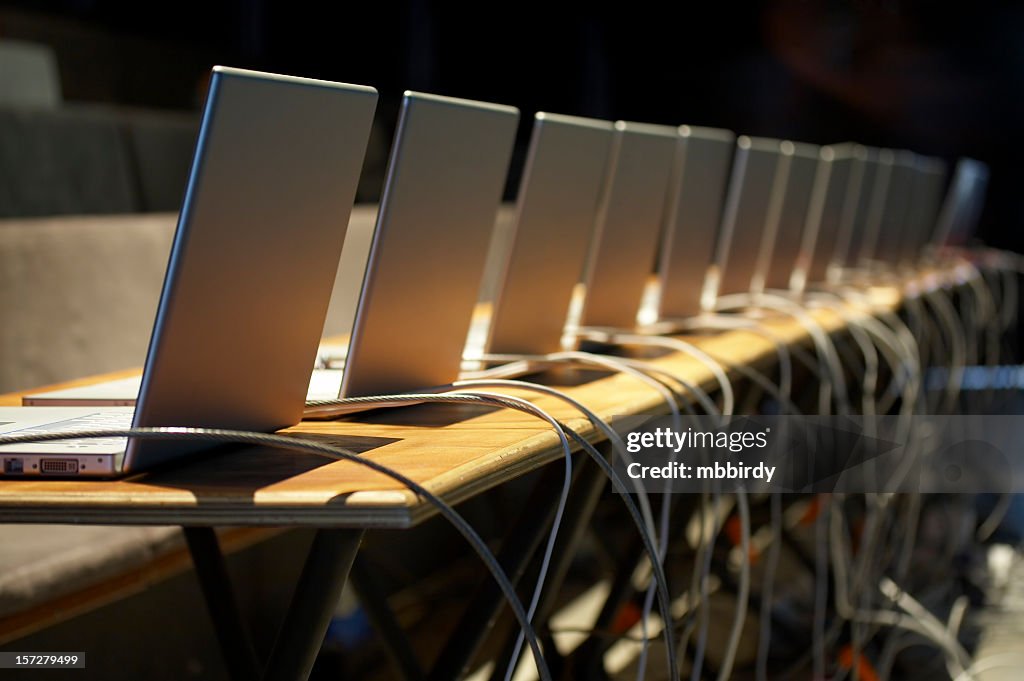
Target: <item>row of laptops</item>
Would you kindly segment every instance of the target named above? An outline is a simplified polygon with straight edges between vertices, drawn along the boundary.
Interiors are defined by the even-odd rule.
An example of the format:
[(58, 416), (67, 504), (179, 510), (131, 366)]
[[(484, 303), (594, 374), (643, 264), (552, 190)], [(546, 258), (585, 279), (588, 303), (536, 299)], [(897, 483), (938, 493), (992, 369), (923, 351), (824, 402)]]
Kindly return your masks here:
[[(466, 356), (541, 355), (562, 349), (567, 313), (582, 272), (585, 295), (575, 323), (580, 327), (634, 328), (656, 258), (660, 285), (657, 308), (660, 319), (699, 314), (709, 264), (715, 261), (718, 293), (788, 285), (797, 271), (813, 282), (822, 280), (829, 264), (890, 253), (890, 241), (909, 257), (927, 241), (947, 237), (933, 229), (943, 188), (941, 166), (929, 158), (851, 145), (824, 147), (743, 137), (722, 130), (600, 121), (537, 113), (516, 207), (514, 239), (504, 258), (490, 318), (470, 329), (520, 113), (512, 107), (413, 93), (405, 94), (351, 335), (340, 357), (343, 368), (311, 374), (376, 104), (372, 88), (216, 67), (211, 84), (141, 383), (109, 385), (55, 398), (81, 407), (0, 408), (0, 434), (32, 434), (100, 427), (189, 426), (271, 431), (294, 424), (304, 416), (304, 397), (314, 399), (416, 391), (447, 385), (460, 376)], [(111, 476), (148, 468), (192, 452), (191, 444), (111, 438), (1, 447), (5, 475)], [(962, 189), (959, 169), (943, 213), (956, 230), (976, 217), (981, 171)], [(513, 363), (491, 370), (507, 376), (526, 371), (530, 365)], [(98, 402), (132, 403), (134, 407), (94, 407)], [(54, 394), (34, 398), (53, 405)]]

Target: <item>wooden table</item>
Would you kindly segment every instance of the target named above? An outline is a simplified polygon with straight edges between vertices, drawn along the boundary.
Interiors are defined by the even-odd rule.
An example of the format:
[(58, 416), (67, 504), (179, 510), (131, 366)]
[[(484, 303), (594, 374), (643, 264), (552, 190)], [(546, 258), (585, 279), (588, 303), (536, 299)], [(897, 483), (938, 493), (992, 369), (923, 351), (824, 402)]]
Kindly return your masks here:
[[(365, 529), (413, 527), (435, 513), (432, 507), (388, 478), (353, 463), (267, 449), (246, 448), (204, 455), (174, 468), (110, 481), (0, 480), (0, 521), (15, 523), (157, 524), (182, 526), (233, 678), (305, 678), (309, 673)], [(543, 422), (520, 412), (451, 405), (423, 405), (358, 415), (334, 421), (306, 421), (286, 431), (348, 447), (411, 478), (454, 505), (562, 457), (556, 434)], [(318, 528), (290, 608), (265, 671), (261, 674), (253, 648), (237, 611), (214, 526), (305, 526)], [(630, 415), (665, 413), (661, 395), (636, 379), (619, 373), (563, 389), (602, 417), (613, 421)], [(756, 365), (775, 362), (776, 347), (761, 334), (739, 330), (686, 338), (707, 352), (736, 364)], [(704, 365), (678, 352), (651, 360), (657, 367), (712, 391), (717, 387), (714, 377)], [(600, 439), (590, 423), (562, 401), (521, 393), (593, 441)], [(779, 339), (791, 344), (810, 344), (805, 329), (791, 319), (782, 317), (763, 320)], [(523, 530), (518, 540), (523, 546), (537, 545), (545, 527), (543, 509), (533, 509), (539, 522)], [(401, 640), (390, 642), (407, 678), (422, 676)], [(823, 328), (836, 333), (845, 327), (840, 315), (820, 310), (813, 313)], [(502, 602), (493, 589), (478, 607), (477, 621)], [(384, 610), (371, 613), (376, 625), (395, 626)], [(883, 308), (894, 309), (900, 298), (891, 291), (881, 297)], [(591, 496), (605, 484), (599, 475), (590, 477)], [(20, 393), (0, 397), (0, 404), (20, 404)], [(522, 566), (533, 554), (501, 557)], [(121, 373), (73, 382), (79, 384), (125, 376)], [(470, 646), (479, 643), (480, 630), (467, 634)], [(472, 652), (455, 651), (451, 665)]]
[[(168, 470), (112, 481), (0, 480), (0, 522), (117, 524), (274, 525), (362, 528), (397, 528), (413, 526), (433, 514), (430, 506), (388, 478), (351, 462), (326, 460), (267, 449), (246, 449), (204, 456)], [(520, 412), (457, 406), (423, 405), (360, 415), (333, 421), (306, 421), (283, 432), (310, 436), (362, 452), (368, 458), (394, 468), (454, 504), (560, 457), (557, 436), (544, 422)], [(612, 419), (643, 413), (664, 413), (665, 406), (659, 394), (637, 379), (613, 374), (585, 384), (560, 388), (605, 418)], [(774, 361), (776, 349), (763, 335), (739, 330), (708, 336), (686, 337), (710, 354), (748, 365)], [(712, 391), (717, 385), (711, 371), (688, 356), (676, 352), (650, 361), (658, 367)], [(534, 401), (583, 435), (596, 436), (590, 424), (578, 412), (557, 399), (544, 397)], [(807, 342), (806, 332), (790, 319), (765, 321), (780, 338), (792, 343)], [(36, 392), (131, 375), (122, 372), (30, 391)], [(843, 321), (836, 315), (822, 312), (815, 315), (826, 329), (840, 329)], [(0, 396), (0, 405), (18, 405), (22, 392)]]

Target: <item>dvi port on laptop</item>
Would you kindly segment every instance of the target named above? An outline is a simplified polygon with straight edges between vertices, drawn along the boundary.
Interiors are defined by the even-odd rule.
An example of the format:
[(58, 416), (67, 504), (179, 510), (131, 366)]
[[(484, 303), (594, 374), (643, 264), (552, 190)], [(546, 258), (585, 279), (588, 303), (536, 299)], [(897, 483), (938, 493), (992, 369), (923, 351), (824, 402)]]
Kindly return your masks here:
[(41, 459), (39, 464), (41, 473), (46, 474), (77, 474), (79, 469), (79, 462), (75, 459), (56, 459), (49, 458), (45, 459)]

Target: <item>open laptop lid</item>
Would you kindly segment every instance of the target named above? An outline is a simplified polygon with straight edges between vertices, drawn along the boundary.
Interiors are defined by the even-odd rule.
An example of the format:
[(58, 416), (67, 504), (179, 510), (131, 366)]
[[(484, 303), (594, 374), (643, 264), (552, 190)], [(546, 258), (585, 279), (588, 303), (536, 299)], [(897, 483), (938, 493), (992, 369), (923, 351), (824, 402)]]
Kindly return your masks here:
[(619, 121), (615, 123), (616, 134), (603, 202), (584, 278), (585, 296), (579, 320), (579, 327), (635, 328), (645, 287), (654, 267), (678, 137), (675, 127)]
[[(199, 426), (270, 431), (299, 422), (342, 247), (377, 100), (376, 90), (366, 87), (215, 67), (155, 322), (134, 419), (134, 426)], [(131, 441), (124, 468), (149, 466), (190, 449), (184, 442)]]
[(914, 174), (907, 220), (907, 228), (900, 241), (899, 261), (907, 265), (911, 265), (919, 260), (935, 231), (946, 181), (946, 164), (940, 158), (918, 155), (915, 160)]
[(680, 125), (671, 200), (659, 268), (659, 282), (658, 315), (660, 319), (682, 319), (701, 313), (701, 295), (714, 252), (715, 239), (721, 222), (722, 211), (735, 145), (735, 134), (728, 130)]
[(767, 224), (762, 241), (762, 247), (755, 273), (752, 288), (755, 292), (767, 289), (788, 289), (800, 255), (814, 183), (822, 153), (821, 147), (812, 144), (784, 141), (781, 146), (778, 181), (783, 182), (782, 199), (777, 218)]
[(614, 125), (610, 122), (540, 112), (536, 114), (525, 168), (517, 200), (517, 211), (512, 243), (507, 253), (492, 309), (485, 352), (504, 354), (544, 354), (559, 351), (573, 290), (580, 277), (594, 228), (614, 137)]
[(510, 160), (518, 119), (516, 108), (407, 91), (404, 98), (342, 380), (342, 396), (359, 396), (415, 390), (450, 383), (458, 376), (490, 242)]
[(781, 186), (776, 185), (776, 175), (781, 153), (781, 142), (775, 139), (740, 136), (737, 140), (733, 167), (715, 257), (714, 292), (716, 296), (748, 292), (751, 287), (766, 224), (778, 219), (778, 212), (781, 207)]
[(873, 255), (869, 250), (869, 245), (873, 246), (877, 239), (877, 234), (880, 230), (887, 200), (895, 155), (891, 149), (881, 149), (868, 147), (862, 182), (862, 195), (859, 200), (847, 261), (851, 266), (864, 265)]
[(983, 207), (989, 172), (986, 164), (973, 159), (961, 158), (957, 163), (951, 183), (944, 200), (935, 233), (931, 240), (934, 247), (965, 245), (974, 234)]
[(907, 228), (914, 180), (916, 159), (915, 153), (905, 150), (893, 151), (883, 211), (880, 218), (875, 224), (877, 229), (865, 237), (863, 248), (865, 258), (895, 265), (899, 260), (901, 239)]
[(851, 267), (856, 264), (856, 255), (860, 248), (870, 207), (878, 164), (878, 150), (855, 143), (852, 148), (852, 158), (847, 194), (836, 240), (832, 263), (835, 267), (830, 270), (830, 274), (839, 272), (843, 268)]
[(855, 200), (851, 194), (851, 186), (855, 183), (854, 170), (860, 154), (858, 145), (851, 143), (842, 143), (822, 147), (822, 161), (816, 176), (804, 234), (803, 250), (806, 255), (806, 265), (803, 272), (799, 272), (795, 278), (796, 289), (800, 291), (806, 283), (816, 283), (825, 281), (830, 267), (835, 261), (838, 243), (847, 222), (852, 219), (852, 213), (855, 209)]

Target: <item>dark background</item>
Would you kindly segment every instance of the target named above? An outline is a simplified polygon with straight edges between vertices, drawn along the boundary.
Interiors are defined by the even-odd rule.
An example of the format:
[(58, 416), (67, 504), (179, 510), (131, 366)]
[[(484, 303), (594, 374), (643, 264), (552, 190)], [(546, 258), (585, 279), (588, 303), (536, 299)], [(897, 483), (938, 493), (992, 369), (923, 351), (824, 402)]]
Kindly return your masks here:
[(664, 6), (629, 3), (433, 3), (422, 0), (317, 3), (290, 0), (176, 1), (82, 0), (19, 0), (0, 2), (0, 36), (50, 43), (57, 51), (65, 99), (184, 110), (198, 107), (208, 66), (217, 63), (372, 85), (381, 92), (380, 121), (392, 127), (402, 90), (411, 89), (517, 105), (524, 113), (524, 132), (532, 112), (539, 110), (603, 118), (724, 127), (742, 133), (824, 143), (853, 140), (872, 145), (897, 147), (945, 157), (971, 156), (990, 163), (992, 174), (980, 235), (990, 244), (1024, 251), (1024, 176), (1019, 157), (1024, 144), (1024, 8), (1014, 3), (896, 1), (826, 2), (807, 0), (730, 3), (679, 2)]

